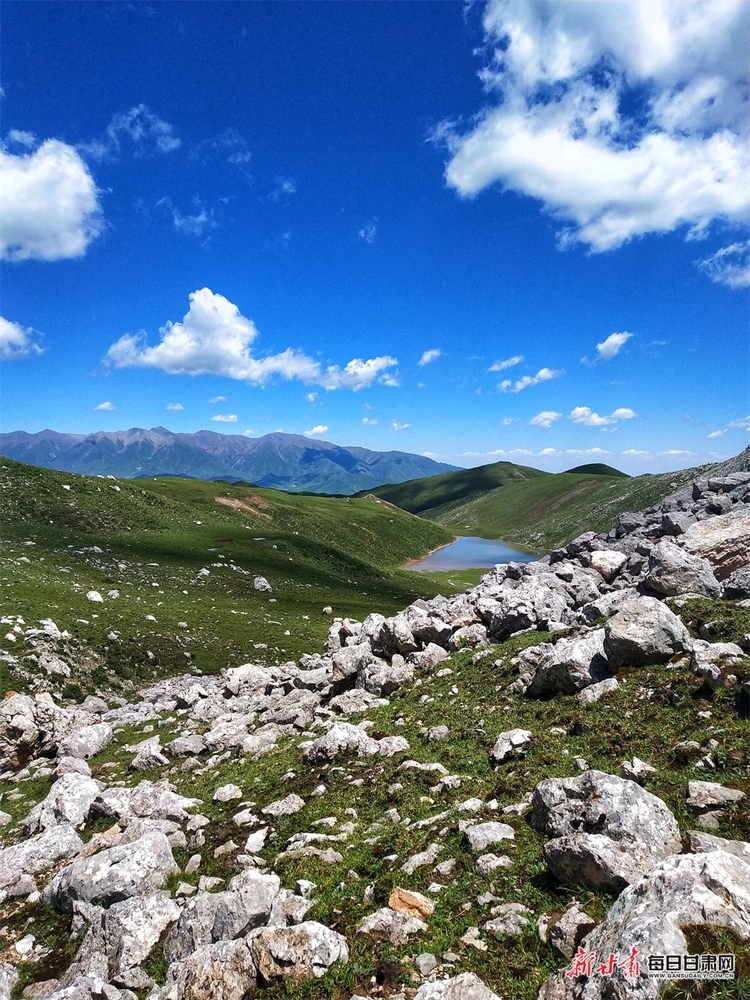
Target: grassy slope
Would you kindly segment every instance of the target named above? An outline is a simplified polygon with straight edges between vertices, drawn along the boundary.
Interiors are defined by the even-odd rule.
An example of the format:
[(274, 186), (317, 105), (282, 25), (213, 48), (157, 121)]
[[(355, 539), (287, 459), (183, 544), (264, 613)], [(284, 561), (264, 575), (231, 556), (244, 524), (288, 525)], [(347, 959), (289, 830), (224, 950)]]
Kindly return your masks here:
[(457, 507), (435, 509), (426, 515), (458, 533), (498, 538), (543, 551), (564, 543), (585, 530), (605, 531), (615, 525), (618, 513), (628, 510), (638, 511), (654, 504), (693, 478), (696, 470), (684, 470), (680, 472), (630, 478), (580, 475), (565, 473), (504, 487)]
[(586, 530), (604, 531), (614, 526), (618, 513), (627, 510), (638, 511), (655, 503), (692, 479), (697, 470), (690, 469), (672, 473), (635, 477), (572, 473), (550, 474), (505, 463), (499, 463), (460, 473), (451, 473), (425, 480), (416, 480), (396, 487), (384, 486), (374, 492), (399, 506), (442, 524), (458, 534), (497, 538), (538, 551), (548, 551)]
[(370, 492), (405, 510), (425, 516), (427, 512), (438, 506), (461, 503), (490, 491), (520, 481), (533, 480), (550, 475), (539, 470), (506, 462), (501, 462), (470, 469), (448, 473), (426, 478), (411, 480), (405, 483), (381, 486)]
[[(273, 662), (321, 648), (329, 621), (321, 609), (329, 603), (337, 615), (361, 618), (372, 610), (393, 614), (417, 597), (434, 595), (441, 587), (434, 579), (396, 570), (399, 565), (451, 540), (445, 529), (394, 508), (374, 498), (342, 499), (291, 496), (277, 491), (177, 479), (122, 481), (83, 477), (3, 460), (1, 465), (4, 615), (22, 615), (29, 626), (48, 616), (72, 634), (72, 643), (95, 651), (98, 657), (83, 657), (83, 689), (105, 683), (111, 671), (140, 680), (192, 665), (209, 672), (259, 656)], [(253, 590), (254, 575), (264, 575), (275, 589), (271, 595)], [(90, 603), (84, 595), (94, 589), (106, 598), (103, 604)], [(18, 646), (0, 637), (0, 647), (11, 653), (21, 652)], [(197, 576), (203, 566), (211, 571), (208, 577)], [(118, 641), (106, 638), (113, 631), (121, 633)]]

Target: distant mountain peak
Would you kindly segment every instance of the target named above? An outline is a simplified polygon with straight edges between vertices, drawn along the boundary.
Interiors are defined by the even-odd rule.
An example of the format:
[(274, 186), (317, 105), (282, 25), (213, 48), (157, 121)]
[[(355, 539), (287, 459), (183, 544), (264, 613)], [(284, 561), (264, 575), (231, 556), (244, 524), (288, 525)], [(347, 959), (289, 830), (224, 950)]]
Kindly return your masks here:
[(69, 434), (47, 430), (34, 434), (22, 431), (0, 434), (0, 454), (19, 461), (63, 471), (133, 478), (165, 475), (204, 479), (238, 479), (291, 492), (314, 492), (350, 495), (362, 490), (457, 470), (454, 466), (442, 464), (421, 456), (403, 452), (377, 452), (359, 447), (348, 448), (302, 435), (274, 432), (257, 437), (203, 430), (193, 433), (173, 432), (161, 425), (150, 429), (136, 428), (111, 432), (99, 431), (87, 435)]

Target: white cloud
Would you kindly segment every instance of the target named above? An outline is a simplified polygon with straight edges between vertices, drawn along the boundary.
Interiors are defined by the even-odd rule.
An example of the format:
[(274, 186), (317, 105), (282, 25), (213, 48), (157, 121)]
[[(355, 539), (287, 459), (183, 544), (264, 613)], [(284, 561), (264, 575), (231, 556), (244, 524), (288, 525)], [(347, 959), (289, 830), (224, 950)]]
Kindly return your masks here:
[(305, 395), (305, 399), (307, 403), (312, 404), (318, 401), (320, 395), (316, 392), (310, 392)]
[(514, 383), (510, 380), (503, 380), (498, 387), (502, 392), (509, 392), (517, 393), (527, 388), (558, 377), (565, 373), (561, 370), (554, 370), (546, 367), (541, 369), (533, 376), (529, 375), (524, 376)]
[(581, 3), (520, 0), (489, 0), (484, 21), (489, 61), (481, 74), (487, 91), (499, 99), (480, 113), (466, 132), (448, 121), (433, 136), (449, 145), (446, 181), (463, 197), (472, 197), (493, 183), (539, 200), (553, 216), (569, 226), (561, 234), (561, 245), (580, 240), (596, 251), (610, 250), (639, 235), (690, 226), (690, 235), (702, 234), (713, 220), (746, 223), (750, 194), (746, 181), (748, 172), (747, 62), (748, 6), (743, 0), (632, 0), (628, 3)]
[(622, 348), (634, 335), (630, 332), (611, 333), (604, 341), (596, 345), (597, 356), (596, 360), (605, 362), (610, 360), (619, 353)]
[(580, 406), (574, 408), (568, 416), (569, 419), (578, 424), (589, 426), (605, 427), (623, 420), (637, 419), (638, 415), (635, 411), (629, 408), (622, 407), (615, 410), (608, 416), (601, 416), (586, 406)]
[(412, 425), (409, 423), (403, 423), (395, 421), (392, 421), (391, 426), (394, 431), (400, 431), (408, 428)]
[(209, 399), (209, 404), (214, 404), (226, 401), (228, 398), (223, 395), (218, 395)]
[(545, 410), (532, 417), (529, 422), (533, 426), (547, 428), (551, 427), (554, 422), (562, 418), (563, 414), (559, 412), (551, 410)]
[(424, 351), (417, 363), (419, 367), (424, 367), (437, 359), (442, 355), (442, 351), (439, 349), (430, 349)]
[(695, 454), (692, 452), (687, 450), (679, 449), (672, 449), (660, 452), (659, 454), (665, 456), (674, 457), (689, 456)]
[(722, 430), (717, 430), (712, 432), (707, 435), (708, 439), (715, 439), (723, 437), (727, 432), (727, 428)]
[(209, 418), (213, 421), (217, 422), (232, 423), (236, 423), (238, 419), (237, 414), (217, 414)]
[(111, 401), (106, 401), (94, 407), (94, 411), (106, 412), (110, 412), (115, 411), (116, 407)]
[(553, 447), (549, 447), (541, 450), (537, 453), (539, 457), (550, 457), (557, 454), (557, 450)]
[(507, 359), (495, 361), (488, 370), (491, 372), (497, 372), (505, 370), (518, 364), (524, 360), (524, 356), (520, 355), (516, 355)]
[(98, 191), (86, 165), (73, 147), (54, 139), (49, 139), (32, 153), (16, 155), (0, 147), (0, 187), (2, 194), (0, 217), (0, 257), (15, 262), (32, 259), (50, 261), (84, 256), (89, 244), (102, 232), (103, 224)]
[(269, 195), (269, 199), (273, 201), (278, 201), (285, 197), (295, 194), (297, 190), (295, 181), (291, 178), (276, 178), (275, 186)]
[[(378, 380), (384, 385), (390, 387), (400, 387), (401, 383), (397, 373), (386, 373)], [(394, 359), (394, 365), (397, 361)]]
[(612, 452), (601, 448), (590, 448), (585, 450), (575, 449), (566, 449), (566, 454), (577, 457), (608, 457), (612, 455)]
[(37, 340), (42, 335), (31, 327), (24, 327), (17, 323), (8, 320), (0, 316), (0, 361), (18, 360), (23, 358), (37, 356), (44, 352)]
[(502, 426), (508, 426), (515, 422), (517, 422), (519, 418), (515, 417), (504, 417), (502, 420)]
[(742, 429), (750, 431), (750, 416), (742, 418), (729, 422), (727, 425), (728, 428), (737, 429)]
[(362, 424), (366, 426), (373, 426), (378, 424), (378, 418), (372, 418), (364, 417), (362, 420)]
[(174, 135), (173, 127), (150, 110), (147, 105), (141, 104), (126, 111), (114, 115), (109, 124), (103, 138), (80, 144), (79, 149), (86, 155), (99, 160), (120, 154), (125, 144), (129, 145), (137, 157), (142, 157), (156, 153), (166, 153), (174, 151), (181, 146), (181, 140)]
[(622, 456), (636, 457), (640, 458), (649, 459), (653, 458), (652, 453), (643, 450), (633, 449), (632, 448), (623, 451)]
[(319, 424), (315, 426), (309, 430), (303, 431), (304, 436), (319, 435), (326, 433), (329, 429), (328, 425)]
[(174, 412), (179, 412), (184, 410), (184, 406), (179, 403), (168, 403), (165, 408), (167, 411)]
[(245, 429), (247, 430), (243, 431), (243, 436), (247, 436), (250, 437), (253, 435), (254, 431), (251, 429)]
[(364, 224), (363, 225), (358, 232), (358, 234), (366, 243), (371, 244), (375, 241), (377, 234), (377, 220), (373, 220)]
[(7, 137), (9, 142), (20, 145), (25, 147), (32, 148), (37, 145), (37, 138), (34, 133), (15, 129), (11, 129), (8, 133)]
[(205, 287), (189, 294), (190, 309), (181, 322), (168, 321), (160, 330), (161, 341), (154, 347), (146, 346), (144, 333), (124, 335), (109, 348), (104, 360), (111, 367), (151, 367), (173, 374), (214, 374), (264, 386), (273, 375), (319, 385), (328, 390), (345, 389), (357, 391), (378, 381), (384, 384), (398, 384), (388, 370), (399, 364), (395, 357), (382, 356), (366, 360), (355, 358), (342, 367), (332, 365), (323, 369), (319, 363), (302, 352), (288, 348), (281, 353), (261, 358), (252, 357), (251, 349), (259, 333), (253, 322), (241, 314), (238, 307), (221, 295)]
[(194, 214), (185, 215), (172, 203), (170, 197), (164, 196), (156, 203), (156, 207), (163, 207), (171, 214), (176, 231), (189, 235), (200, 236), (209, 228), (215, 228), (216, 224), (213, 211), (208, 211), (202, 206), (195, 206), (200, 209)]
[(697, 262), (699, 267), (706, 273), (713, 282), (723, 284), (734, 289), (742, 288), (750, 286), (750, 240), (734, 243)]

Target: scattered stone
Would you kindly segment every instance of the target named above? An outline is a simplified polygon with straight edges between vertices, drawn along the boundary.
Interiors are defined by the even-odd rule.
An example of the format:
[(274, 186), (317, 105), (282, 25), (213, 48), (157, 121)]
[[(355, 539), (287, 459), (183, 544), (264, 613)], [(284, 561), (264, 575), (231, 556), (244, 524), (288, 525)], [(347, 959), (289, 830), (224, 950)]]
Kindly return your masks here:
[(389, 895), (388, 906), (394, 911), (408, 914), (421, 920), (425, 920), (434, 912), (435, 903), (419, 892), (407, 890), (396, 886)]
[(480, 936), (479, 927), (473, 926), (468, 928), (464, 935), (460, 939), (461, 943), (474, 948), (479, 951), (483, 952), (488, 950), (488, 945)]
[(623, 666), (642, 666), (668, 662), (675, 654), (689, 651), (691, 644), (689, 633), (679, 618), (666, 605), (653, 598), (641, 597), (630, 601), (605, 625), (604, 653), (613, 669)]
[(507, 867), (513, 864), (511, 858), (505, 855), (498, 855), (491, 853), (486, 853), (477, 858), (476, 864), (482, 874), (488, 875), (500, 868)]
[(427, 923), (407, 912), (398, 912), (388, 907), (384, 907), (364, 918), (356, 933), (387, 940), (394, 944), (406, 944), (410, 936), (427, 930)]
[(292, 815), (304, 808), (305, 802), (299, 795), (292, 793), (283, 799), (273, 802), (261, 809), (261, 814), (274, 817)]
[(289, 928), (278, 927), (261, 929), (250, 941), (250, 949), (261, 979), (269, 985), (277, 981), (300, 982), (312, 977), (319, 978), (336, 962), (346, 963), (350, 957), (345, 937), (315, 921), (308, 921)]
[(235, 784), (230, 783), (219, 787), (213, 793), (213, 801), (224, 803), (242, 798), (243, 794), (242, 789)]
[(476, 852), (483, 852), (489, 847), (504, 840), (511, 840), (515, 838), (515, 831), (510, 825), (494, 821), (473, 825), (464, 831), (472, 850)]
[(494, 918), (483, 925), (483, 930), (496, 936), (501, 935), (516, 936), (522, 933), (530, 922), (526, 915), (533, 912), (521, 903), (505, 903), (493, 909)]
[(585, 936), (596, 926), (596, 922), (587, 914), (579, 908), (575, 901), (559, 918), (548, 926), (547, 935), (550, 944), (565, 958), (572, 958)]
[(417, 972), (424, 977), (428, 976), (439, 964), (435, 955), (431, 953), (422, 953), (414, 959), (414, 965)]
[(490, 756), (492, 762), (498, 764), (513, 756), (518, 755), (522, 752), (522, 748), (530, 741), (532, 735), (530, 731), (517, 728), (500, 734), (497, 739)]

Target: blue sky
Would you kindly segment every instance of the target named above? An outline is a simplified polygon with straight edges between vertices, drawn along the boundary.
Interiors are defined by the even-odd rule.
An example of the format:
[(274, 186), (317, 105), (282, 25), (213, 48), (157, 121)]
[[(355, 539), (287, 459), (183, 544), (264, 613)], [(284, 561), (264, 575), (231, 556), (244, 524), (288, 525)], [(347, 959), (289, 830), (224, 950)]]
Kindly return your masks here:
[(684, 467), (733, 455), (747, 445), (750, 419), (748, 164), (748, 3), (731, 0), (619, 2), (359, 3), (45, 3), (4, 1), (3, 10), (0, 182), (2, 429), (89, 431), (156, 426), (258, 435), (278, 430), (369, 448), (423, 453), (462, 467), (507, 459), (556, 472), (587, 461), (604, 461), (632, 473)]

